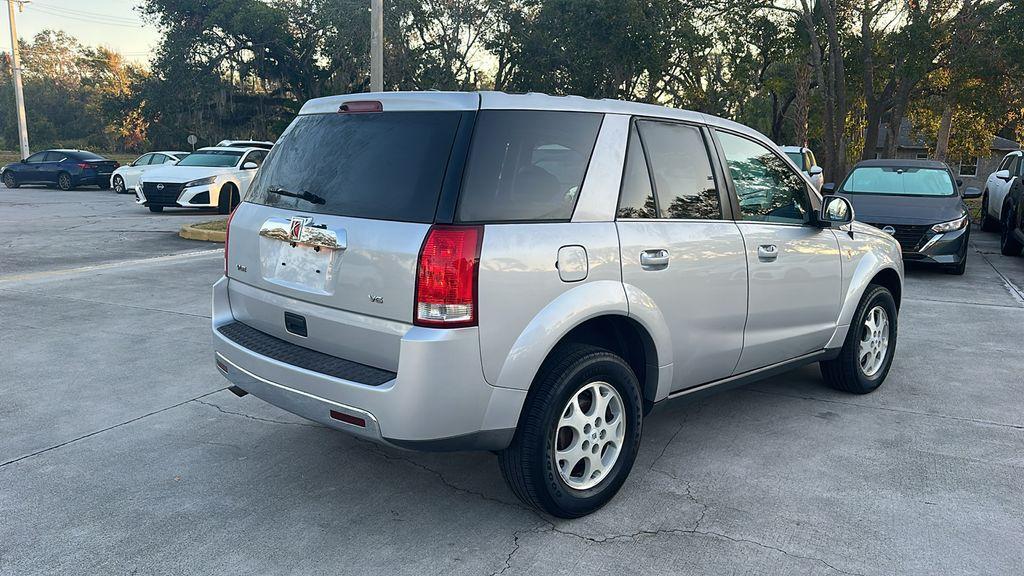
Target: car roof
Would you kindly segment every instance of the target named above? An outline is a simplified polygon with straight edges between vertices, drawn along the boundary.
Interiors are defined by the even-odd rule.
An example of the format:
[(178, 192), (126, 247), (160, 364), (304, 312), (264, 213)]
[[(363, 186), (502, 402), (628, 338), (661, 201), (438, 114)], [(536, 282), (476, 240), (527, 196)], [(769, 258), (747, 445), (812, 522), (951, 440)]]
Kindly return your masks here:
[(185, 154), (189, 154), (192, 152), (184, 151), (160, 150), (155, 150), (157, 151), (152, 151), (145, 154), (161, 154), (170, 155)]
[(205, 147), (197, 149), (196, 152), (205, 151), (229, 151), (246, 152), (254, 150), (267, 151), (265, 148), (258, 147), (238, 146), (213, 146), (209, 147)]
[(862, 161), (856, 164), (853, 168), (868, 167), (925, 168), (940, 169), (949, 170), (948, 165), (943, 162), (935, 160), (915, 159), (876, 159)]
[(700, 123), (745, 134), (756, 139), (765, 145), (777, 149), (777, 145), (764, 135), (749, 127), (726, 119), (703, 113), (652, 104), (610, 99), (594, 99), (577, 96), (556, 96), (540, 93), (513, 94), (494, 91), (464, 92), (445, 92), (439, 91), (360, 93), (325, 97), (309, 100), (301, 108), (299, 115), (337, 113), (343, 104), (361, 101), (379, 101), (385, 111), (464, 111), (485, 110), (524, 110), (586, 112), (652, 117)]

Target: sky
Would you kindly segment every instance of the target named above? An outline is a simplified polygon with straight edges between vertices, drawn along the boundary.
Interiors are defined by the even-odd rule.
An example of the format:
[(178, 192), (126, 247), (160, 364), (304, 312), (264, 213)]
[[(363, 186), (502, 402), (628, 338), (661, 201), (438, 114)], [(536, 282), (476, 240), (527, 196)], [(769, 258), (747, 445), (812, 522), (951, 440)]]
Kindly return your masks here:
[[(159, 41), (159, 34), (155, 27), (144, 24), (142, 17), (134, 8), (139, 4), (139, 0), (26, 0), (23, 11), (15, 13), (18, 36), (26, 40), (45, 29), (62, 30), (78, 39), (82, 44), (90, 46), (104, 46), (117, 50), (130, 60), (144, 64), (148, 62)], [(0, 18), (3, 22), (1, 44), (3, 51), (10, 51), (10, 31), (8, 27), (6, 2), (0, 0)]]

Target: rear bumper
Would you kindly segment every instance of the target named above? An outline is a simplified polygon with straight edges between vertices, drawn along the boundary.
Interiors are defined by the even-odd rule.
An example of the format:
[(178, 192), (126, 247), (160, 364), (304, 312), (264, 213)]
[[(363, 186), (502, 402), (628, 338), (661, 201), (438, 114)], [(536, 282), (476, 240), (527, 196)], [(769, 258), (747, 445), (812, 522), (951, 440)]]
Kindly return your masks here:
[(903, 257), (905, 261), (942, 265), (956, 265), (966, 258), (969, 238), (969, 226), (957, 231), (935, 235), (930, 238), (916, 251), (903, 251)]
[(288, 411), (332, 428), (400, 447), (427, 450), (497, 450), (506, 447), (512, 438), (527, 391), (495, 387), (484, 381), (480, 362), (479, 339), (476, 328), (440, 330), (411, 327), (401, 341), (398, 368), (394, 379), (376, 386), (347, 380), (289, 364), (254, 352), (225, 337), (217, 328), (235, 322), (230, 308), (227, 278), (222, 278), (213, 288), (213, 338), (218, 369), (229, 381), (251, 394)]

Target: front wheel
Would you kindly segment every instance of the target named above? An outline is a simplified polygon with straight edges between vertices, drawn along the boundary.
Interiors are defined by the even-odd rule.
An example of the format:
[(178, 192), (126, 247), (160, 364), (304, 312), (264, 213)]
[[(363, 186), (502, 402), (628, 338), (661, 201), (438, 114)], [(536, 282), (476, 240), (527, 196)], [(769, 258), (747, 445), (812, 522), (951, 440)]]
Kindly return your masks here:
[(163, 206), (148, 206), (149, 210), (154, 213), (159, 213), (163, 211)]
[(123, 178), (119, 175), (115, 175), (113, 179), (113, 189), (116, 194), (125, 194), (126, 190), (125, 184)]
[(638, 381), (629, 365), (619, 356), (605, 349), (587, 345), (573, 345), (564, 348), (545, 364), (524, 407), (512, 445), (499, 453), (499, 463), (504, 478), (514, 493), (525, 503), (557, 517), (568, 518), (580, 517), (595, 511), (610, 501), (621, 487), (632, 468), (639, 446), (642, 428), (642, 400)]
[(235, 187), (231, 184), (225, 184), (218, 194), (218, 214), (230, 214), (233, 209), (237, 206), (240, 201), (239, 193)]
[(982, 231), (999, 231), (999, 220), (992, 218), (989, 214), (989, 196), (987, 190), (982, 198), (980, 227)]
[(1018, 241), (1014, 235), (1014, 230), (1016, 219), (1014, 216), (1015, 211), (1007, 207), (1004, 211), (1003, 221), (1001, 225), (1000, 250), (1003, 255), (1010, 256), (1019, 256), (1024, 246)]
[(67, 173), (63, 172), (58, 175), (57, 184), (58, 188), (63, 191), (69, 191), (73, 189), (73, 182), (72, 177)]
[(878, 388), (886, 378), (894, 356), (897, 338), (897, 312), (894, 298), (888, 289), (879, 285), (870, 285), (858, 306), (839, 356), (833, 360), (820, 362), (821, 373), (826, 383), (836, 389), (858, 394), (866, 394)]
[(18, 182), (13, 172), (8, 171), (3, 174), (3, 182), (6, 187), (12, 189), (18, 188), (20, 184)]

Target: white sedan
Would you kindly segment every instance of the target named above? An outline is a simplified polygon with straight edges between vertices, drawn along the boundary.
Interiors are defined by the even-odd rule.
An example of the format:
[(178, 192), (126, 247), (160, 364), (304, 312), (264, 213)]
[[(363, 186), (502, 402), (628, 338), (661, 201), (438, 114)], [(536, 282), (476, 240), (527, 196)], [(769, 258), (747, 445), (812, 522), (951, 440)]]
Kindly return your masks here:
[(161, 212), (166, 207), (209, 208), (216, 207), (219, 213), (228, 214), (237, 205), (269, 151), (262, 148), (208, 147), (193, 152), (175, 165), (162, 167), (145, 174), (135, 189), (138, 203), (146, 206), (153, 212)]
[(147, 172), (162, 166), (175, 164), (189, 154), (189, 152), (179, 151), (157, 151), (142, 155), (131, 163), (117, 168), (111, 175), (110, 186), (116, 193), (121, 194), (131, 192), (137, 185), (141, 176)]

